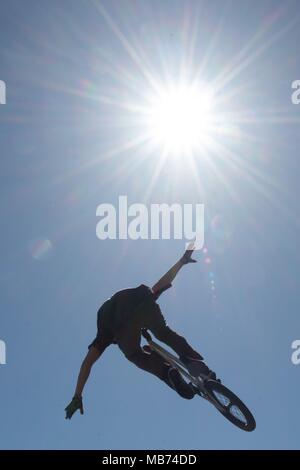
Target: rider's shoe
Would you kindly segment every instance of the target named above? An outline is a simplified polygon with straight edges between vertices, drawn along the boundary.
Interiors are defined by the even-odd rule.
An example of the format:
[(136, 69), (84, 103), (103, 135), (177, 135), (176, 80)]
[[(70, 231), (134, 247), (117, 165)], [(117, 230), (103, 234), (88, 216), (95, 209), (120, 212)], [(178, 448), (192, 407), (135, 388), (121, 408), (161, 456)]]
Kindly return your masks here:
[(167, 371), (167, 376), (165, 380), (166, 383), (172, 388), (182, 397), (186, 399), (191, 399), (194, 397), (195, 393), (191, 385), (186, 383), (177, 369), (170, 366)]
[(181, 356), (180, 359), (186, 367), (190, 374), (194, 377), (198, 377), (199, 375), (206, 376), (207, 378), (221, 382), (220, 379), (217, 379), (215, 372), (211, 371), (204, 361), (200, 359), (187, 356)]

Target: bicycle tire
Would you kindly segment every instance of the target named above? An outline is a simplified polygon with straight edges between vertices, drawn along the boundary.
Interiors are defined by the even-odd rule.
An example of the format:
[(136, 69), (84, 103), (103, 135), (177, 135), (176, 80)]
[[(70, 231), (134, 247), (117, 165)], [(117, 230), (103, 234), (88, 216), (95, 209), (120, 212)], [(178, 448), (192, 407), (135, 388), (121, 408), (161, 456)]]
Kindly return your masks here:
[[(220, 413), (227, 419), (236, 426), (245, 431), (249, 432), (253, 431), (256, 427), (256, 422), (254, 417), (251, 412), (248, 408), (237, 395), (236, 395), (229, 389), (222, 384), (217, 382), (213, 380), (208, 380), (205, 384), (205, 388), (207, 393), (213, 404), (217, 401), (219, 406), (214, 405)], [(228, 404), (222, 403), (222, 401), (224, 398), (228, 400)], [(234, 414), (237, 414), (237, 409), (241, 416), (238, 417)], [(220, 398), (222, 395), (222, 399)]]

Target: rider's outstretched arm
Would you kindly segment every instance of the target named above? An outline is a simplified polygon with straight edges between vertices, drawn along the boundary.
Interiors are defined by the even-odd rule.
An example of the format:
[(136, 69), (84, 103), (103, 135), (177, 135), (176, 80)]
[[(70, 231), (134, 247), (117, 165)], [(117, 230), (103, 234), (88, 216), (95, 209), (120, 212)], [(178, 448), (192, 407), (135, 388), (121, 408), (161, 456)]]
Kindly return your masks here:
[(77, 396), (81, 397), (84, 387), (87, 381), (90, 374), (91, 369), (94, 364), (99, 358), (101, 354), (101, 352), (94, 346), (92, 346), (89, 350), (87, 354), (82, 363), (79, 373), (76, 387), (75, 392), (75, 396)]
[(66, 419), (71, 419), (74, 413), (79, 409), (81, 414), (85, 413), (83, 412), (82, 394), (83, 390), (90, 374), (91, 369), (94, 363), (98, 360), (101, 355), (101, 353), (95, 346), (91, 346), (85, 358), (82, 363), (79, 373), (76, 387), (74, 396), (72, 400), (69, 405), (65, 408), (66, 414)]
[(190, 250), (186, 250), (184, 254), (169, 270), (152, 288), (152, 291), (155, 293), (164, 289), (171, 286), (172, 283), (182, 266), (189, 263), (193, 263), (197, 261), (191, 258), (193, 251), (193, 249), (188, 249)]

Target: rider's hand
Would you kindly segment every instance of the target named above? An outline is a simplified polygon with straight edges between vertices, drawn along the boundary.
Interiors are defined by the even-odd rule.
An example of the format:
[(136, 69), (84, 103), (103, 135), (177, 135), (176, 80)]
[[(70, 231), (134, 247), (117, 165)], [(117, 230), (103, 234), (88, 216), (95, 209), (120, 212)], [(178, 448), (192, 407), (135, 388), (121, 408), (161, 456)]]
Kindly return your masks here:
[(82, 416), (84, 412), (83, 407), (82, 397), (77, 396), (75, 395), (69, 405), (65, 408), (66, 414), (66, 419), (71, 419), (74, 413), (79, 409)]
[(191, 257), (194, 250), (192, 245), (191, 244), (185, 252), (180, 261), (181, 261), (182, 264), (194, 263), (198, 261), (195, 260)]

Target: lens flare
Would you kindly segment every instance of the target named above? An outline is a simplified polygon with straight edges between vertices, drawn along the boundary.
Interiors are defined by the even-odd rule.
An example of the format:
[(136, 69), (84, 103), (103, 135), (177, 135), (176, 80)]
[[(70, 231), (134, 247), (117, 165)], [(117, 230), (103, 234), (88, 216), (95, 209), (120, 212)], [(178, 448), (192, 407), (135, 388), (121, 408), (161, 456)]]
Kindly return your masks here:
[(40, 238), (38, 239), (34, 239), (30, 244), (30, 251), (31, 255), (35, 260), (40, 261), (46, 259), (49, 255), (53, 248), (53, 244), (52, 243), (49, 239), (44, 239)]

